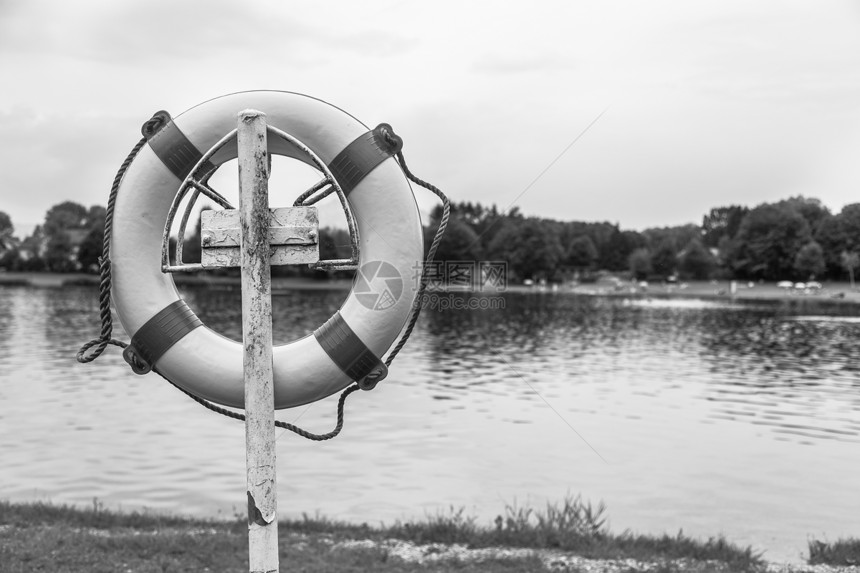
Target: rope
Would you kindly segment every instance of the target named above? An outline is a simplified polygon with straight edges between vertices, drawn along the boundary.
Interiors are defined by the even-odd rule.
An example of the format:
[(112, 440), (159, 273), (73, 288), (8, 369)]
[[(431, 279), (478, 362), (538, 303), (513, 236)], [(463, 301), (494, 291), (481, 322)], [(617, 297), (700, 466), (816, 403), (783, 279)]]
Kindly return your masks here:
[[(111, 277), (110, 244), (112, 233), (114, 210), (120, 184), (126, 171), (140, 150), (147, 143), (145, 136), (136, 144), (118, 170), (112, 185), (106, 210), (102, 255), (99, 260), (100, 279), (99, 288), (99, 313), (101, 321), (101, 329), (100, 336), (84, 344), (78, 352), (76, 358), (79, 363), (89, 363), (99, 357), (110, 344), (124, 349), (128, 344), (112, 338), (112, 318), (110, 306)], [(87, 356), (87, 351), (92, 347), (96, 348)], [(143, 127), (148, 125), (152, 120)]]
[[(442, 191), (433, 185), (415, 176), (407, 167), (402, 151), (399, 151), (396, 156), (401, 167), (409, 180), (431, 191), (439, 197), (443, 204), (443, 210), (439, 225), (425, 260), (425, 266), (422, 270), (418, 293), (414, 302), (411, 317), (400, 340), (385, 360), (386, 366), (390, 366), (394, 359), (406, 343), (414, 328), (423, 306), (423, 297), (428, 281), (428, 275), (426, 271), (429, 265), (434, 261), (436, 252), (447, 227), (450, 215), (450, 201)], [(385, 132), (386, 138), (391, 142), (388, 132)]]
[[(143, 137), (133, 148), (121, 165), (113, 181), (106, 209), (102, 254), (99, 260), (99, 314), (101, 322), (100, 336), (83, 344), (76, 356), (78, 363), (90, 363), (100, 356), (109, 344), (125, 349), (129, 344), (112, 338), (111, 283), (110, 243), (112, 234), (114, 211), (120, 184), (129, 166), (147, 141), (147, 135), (151, 135), (166, 120), (162, 117), (155, 116), (142, 127)], [(422, 307), (422, 300), (427, 284), (426, 266), (433, 262), (437, 250), (447, 226), (450, 214), (450, 202), (441, 190), (411, 173), (406, 164), (402, 151), (397, 151), (396, 158), (408, 179), (436, 194), (443, 202), (443, 214), (425, 260), (418, 292), (408, 324), (400, 340), (385, 361), (386, 367), (390, 365), (411, 335)], [(360, 388), (355, 384), (345, 389), (339, 397), (336, 414), (337, 420), (333, 431), (321, 434), (315, 434), (292, 424), (275, 420), (275, 426), (292, 432), (309, 440), (322, 441), (334, 438), (341, 432), (344, 422), (344, 410), (346, 398)], [(153, 368), (153, 370), (186, 395), (207, 409), (233, 419), (245, 421), (244, 415), (221, 407), (180, 387)], [(296, 201), (297, 205), (324, 187), (327, 182), (323, 180), (307, 191)], [(392, 144), (395, 140), (395, 136), (386, 131), (384, 136)], [(317, 196), (314, 202), (322, 198)]]

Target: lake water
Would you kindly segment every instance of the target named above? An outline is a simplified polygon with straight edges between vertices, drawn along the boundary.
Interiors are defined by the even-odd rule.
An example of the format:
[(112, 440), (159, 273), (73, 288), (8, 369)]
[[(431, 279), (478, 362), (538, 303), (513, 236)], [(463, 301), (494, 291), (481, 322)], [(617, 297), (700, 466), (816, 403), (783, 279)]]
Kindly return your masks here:
[[(735, 542), (752, 545), (772, 561), (799, 561), (809, 539), (860, 535), (860, 448), (860, 364), (857, 359), (860, 336), (860, 309), (793, 304), (749, 304), (586, 297), (548, 293), (507, 293), (504, 310), (428, 311), (388, 377), (374, 392), (353, 394), (347, 403), (345, 432), (331, 442), (312, 443), (278, 429), (278, 491), (281, 516), (319, 513), (332, 518), (374, 523), (413, 518), (461, 506), (487, 524), (509, 504), (535, 505), (562, 500), (568, 493), (607, 503), (611, 529), (710, 536), (722, 533)], [(90, 505), (95, 497), (109, 507), (228, 517), (245, 511), (244, 425), (204, 410), (155, 374), (134, 376), (114, 347), (92, 365), (76, 364), (73, 354), (98, 331), (94, 288), (0, 288), (0, 498)], [(275, 338), (283, 343), (313, 330), (340, 307), (345, 291), (293, 291), (275, 295)], [(187, 297), (204, 322), (235, 338), (241, 330), (238, 290), (188, 290)], [(279, 413), (279, 418), (320, 432), (333, 427), (336, 397), (304, 407)]]

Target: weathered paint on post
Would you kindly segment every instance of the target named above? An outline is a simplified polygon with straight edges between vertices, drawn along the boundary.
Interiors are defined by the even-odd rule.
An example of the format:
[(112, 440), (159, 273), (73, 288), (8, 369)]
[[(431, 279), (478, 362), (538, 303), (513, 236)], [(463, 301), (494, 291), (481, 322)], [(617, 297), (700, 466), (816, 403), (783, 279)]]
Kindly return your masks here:
[(272, 342), (270, 251), (268, 236), (270, 212), (268, 206), (268, 180), (269, 168), (265, 114), (250, 109), (239, 113), (237, 137), (239, 173), (239, 207), (242, 242), (240, 255), (243, 327), (246, 432), (246, 454), (249, 543), (249, 569), (251, 573), (268, 573), (278, 571), (278, 533), (276, 511), (276, 474)]

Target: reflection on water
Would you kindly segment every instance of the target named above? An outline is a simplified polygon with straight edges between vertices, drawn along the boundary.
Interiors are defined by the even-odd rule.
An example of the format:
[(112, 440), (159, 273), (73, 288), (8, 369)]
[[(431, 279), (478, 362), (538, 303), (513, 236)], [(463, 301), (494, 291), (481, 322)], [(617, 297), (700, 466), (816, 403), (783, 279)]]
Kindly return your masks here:
[(860, 432), (860, 419), (856, 415), (860, 400), (856, 363), (854, 358), (859, 325), (852, 319), (836, 321), (829, 317), (814, 319), (800, 315), (772, 315), (762, 314), (734, 328), (721, 317), (721, 322), (702, 329), (704, 346), (703, 359), (709, 364), (711, 372), (719, 374), (718, 383), (709, 385), (707, 399), (715, 401), (717, 413), (731, 420), (740, 420), (770, 428), (778, 438), (812, 444), (817, 439), (833, 439), (857, 443)]
[[(681, 384), (698, 388), (697, 398), (710, 402), (709, 419), (726, 419), (769, 427), (779, 439), (833, 439), (856, 442), (860, 435), (858, 366), (854, 358), (860, 327), (858, 316), (795, 315), (796, 307), (761, 304), (757, 306), (694, 300), (592, 298), (538, 294), (524, 297), (508, 297), (503, 322), (494, 313), (426, 313), (428, 352), (434, 363), (443, 364), (432, 383), (451, 391), (493, 383), (493, 392), (500, 392), (498, 381), (511, 377), (520, 394), (529, 397), (515, 381), (523, 374), (558, 376), (558, 382), (612, 384), (607, 392), (622, 392), (641, 385), (641, 377), (651, 369), (662, 374), (647, 387), (637, 390), (657, 398), (663, 391)], [(857, 311), (843, 306), (838, 312)]]
[[(860, 328), (857, 309), (803, 303), (739, 305), (705, 301), (584, 297), (539, 292), (506, 295), (504, 311), (425, 311), (414, 336), (379, 389), (350, 398), (344, 435), (329, 443), (313, 445), (280, 433), (279, 484), (283, 513), (320, 511), (335, 518), (375, 521), (417, 516), (453, 504), (490, 520), (505, 502), (557, 500), (570, 491), (607, 502), (615, 529), (718, 534), (767, 550), (769, 559), (797, 560), (809, 535), (857, 535), (858, 500), (852, 493), (860, 465), (855, 454), (860, 435), (860, 384), (854, 355)], [(230, 515), (243, 502), (243, 425), (209, 414), (155, 376), (133, 376), (114, 348), (92, 366), (72, 363), (78, 346), (98, 332), (93, 289), (67, 288), (60, 290), (0, 287), (0, 457), (0, 497), (85, 503), (95, 495), (110, 504), (206, 515)], [(281, 344), (311, 333), (343, 303), (345, 290), (286, 291), (274, 297), (275, 342)], [(239, 289), (186, 289), (185, 296), (206, 324), (233, 339), (242, 337)], [(279, 417), (322, 432), (332, 426), (333, 398), (311, 406), (279, 413)]]

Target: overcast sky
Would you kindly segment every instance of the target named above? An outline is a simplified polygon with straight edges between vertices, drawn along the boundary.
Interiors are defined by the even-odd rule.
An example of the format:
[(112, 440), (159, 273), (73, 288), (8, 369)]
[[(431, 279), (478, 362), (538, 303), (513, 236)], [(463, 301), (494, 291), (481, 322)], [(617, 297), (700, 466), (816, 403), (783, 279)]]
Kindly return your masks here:
[[(631, 229), (699, 222), (711, 207), (736, 203), (750, 206), (799, 194), (819, 198), (834, 211), (860, 199), (860, 3), (847, 1), (745, 1), (455, 2), (392, 2), (190, 1), (0, 0), (0, 205), (21, 231), (41, 221), (48, 207), (68, 198), (87, 205), (104, 204), (116, 169), (140, 136), (140, 124), (161, 108), (176, 114), (215, 96), (250, 89), (279, 89), (306, 93), (331, 102), (371, 125), (387, 121), (404, 137), (406, 158), (417, 175), (436, 183), (454, 199), (518, 207), (526, 214), (566, 220), (611, 221)], [(419, 202), (425, 210), (433, 203), (425, 193)]]

